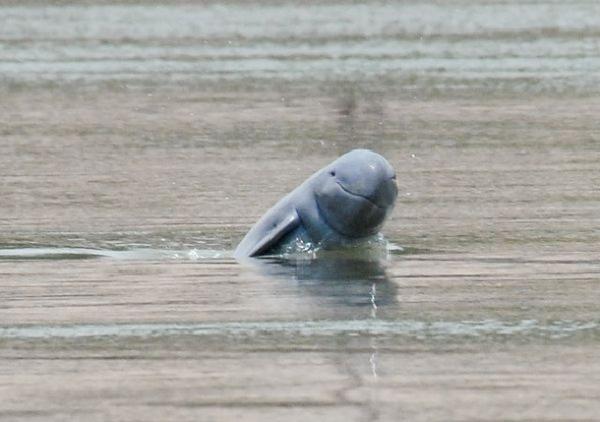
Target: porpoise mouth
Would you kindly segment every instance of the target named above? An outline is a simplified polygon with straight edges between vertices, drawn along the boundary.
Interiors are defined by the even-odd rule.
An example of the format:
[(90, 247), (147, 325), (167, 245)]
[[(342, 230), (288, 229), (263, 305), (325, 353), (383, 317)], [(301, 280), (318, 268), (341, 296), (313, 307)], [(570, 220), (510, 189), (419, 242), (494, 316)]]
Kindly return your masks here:
[(384, 211), (387, 207), (379, 205), (373, 201), (373, 200), (368, 197), (351, 191), (345, 187), (338, 181), (336, 183), (340, 186), (342, 190), (351, 195), (357, 197), (361, 198), (367, 201), (375, 207)]

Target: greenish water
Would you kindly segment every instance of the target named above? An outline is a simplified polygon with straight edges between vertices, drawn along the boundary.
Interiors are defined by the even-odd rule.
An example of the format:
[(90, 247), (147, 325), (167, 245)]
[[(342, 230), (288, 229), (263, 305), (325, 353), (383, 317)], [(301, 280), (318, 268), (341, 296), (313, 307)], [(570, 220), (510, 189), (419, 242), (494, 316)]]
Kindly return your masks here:
[[(595, 2), (325, 2), (297, 3), (264, 0), (248, 2), (24, 2), (0, 1), (0, 303), (0, 418), (10, 420), (361, 420), (595, 420), (599, 409), (600, 198), (599, 5)], [(383, 232), (390, 246), (379, 256), (324, 256), (318, 259), (271, 259), (238, 263), (231, 257), (235, 245), (267, 208), (322, 166), (356, 146), (370, 148), (384, 155), (396, 169), (400, 190), (397, 205)]]

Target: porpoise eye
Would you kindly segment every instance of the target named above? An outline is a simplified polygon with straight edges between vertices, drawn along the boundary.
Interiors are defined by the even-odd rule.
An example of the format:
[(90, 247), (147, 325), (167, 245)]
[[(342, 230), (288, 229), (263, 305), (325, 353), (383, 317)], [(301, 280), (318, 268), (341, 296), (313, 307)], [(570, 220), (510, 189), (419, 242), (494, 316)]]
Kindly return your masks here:
[(332, 170), (333, 171), (331, 171), (328, 173), (332, 176), (335, 176), (336, 174), (336, 172)]

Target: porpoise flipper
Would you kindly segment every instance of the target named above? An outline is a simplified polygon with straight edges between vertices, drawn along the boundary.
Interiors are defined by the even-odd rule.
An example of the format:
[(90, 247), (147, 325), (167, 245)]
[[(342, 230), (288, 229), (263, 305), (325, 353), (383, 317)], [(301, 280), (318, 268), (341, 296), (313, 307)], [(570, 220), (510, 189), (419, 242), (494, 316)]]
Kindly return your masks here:
[(252, 257), (264, 254), (277, 245), (277, 244), (284, 236), (300, 226), (301, 222), (298, 212), (294, 209), (282, 217), (276, 218), (267, 218), (257, 224), (253, 230), (255, 233), (249, 233), (240, 244), (236, 250), (235, 256), (248, 256)]

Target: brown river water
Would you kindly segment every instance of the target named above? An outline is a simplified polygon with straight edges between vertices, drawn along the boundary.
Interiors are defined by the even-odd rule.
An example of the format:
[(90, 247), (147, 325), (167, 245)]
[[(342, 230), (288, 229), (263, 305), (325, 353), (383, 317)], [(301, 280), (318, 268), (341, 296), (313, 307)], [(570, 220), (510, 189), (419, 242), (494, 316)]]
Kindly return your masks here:
[[(593, 421), (600, 415), (600, 3), (587, 1), (325, 2), (248, 1), (105, 2), (98, 1), (0, 2), (0, 420), (168, 421), (339, 421)], [(268, 207), (329, 161), (355, 147), (368, 147), (384, 155), (396, 169), (400, 191), (395, 209), (383, 232), (390, 245), (380, 257), (342, 256), (308, 260), (262, 260), (243, 266), (231, 257), (236, 244)]]

